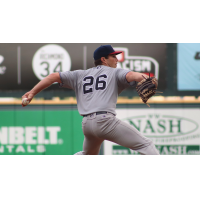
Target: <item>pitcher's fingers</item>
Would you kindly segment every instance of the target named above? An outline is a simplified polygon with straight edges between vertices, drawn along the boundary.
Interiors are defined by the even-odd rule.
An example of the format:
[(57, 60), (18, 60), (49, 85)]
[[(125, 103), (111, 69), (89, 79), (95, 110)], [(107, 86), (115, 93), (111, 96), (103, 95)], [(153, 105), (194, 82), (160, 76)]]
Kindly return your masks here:
[(33, 98), (35, 96), (33, 94), (29, 94), (27, 98), (27, 99), (30, 103)]

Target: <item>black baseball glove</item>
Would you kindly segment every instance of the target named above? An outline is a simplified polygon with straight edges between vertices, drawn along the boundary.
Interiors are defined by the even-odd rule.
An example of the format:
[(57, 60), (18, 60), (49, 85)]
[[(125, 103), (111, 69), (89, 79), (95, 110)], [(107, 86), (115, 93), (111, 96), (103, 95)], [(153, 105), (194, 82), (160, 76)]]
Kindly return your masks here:
[[(142, 101), (150, 107), (149, 104), (147, 104), (147, 102), (149, 99), (151, 97), (156, 94), (157, 87), (158, 83), (158, 82), (157, 78), (153, 77), (152, 76), (151, 78), (149, 73), (149, 78), (145, 78), (143, 75), (144, 79), (137, 84), (136, 89), (138, 94), (142, 100)], [(161, 93), (159, 92), (157, 92), (157, 93)]]

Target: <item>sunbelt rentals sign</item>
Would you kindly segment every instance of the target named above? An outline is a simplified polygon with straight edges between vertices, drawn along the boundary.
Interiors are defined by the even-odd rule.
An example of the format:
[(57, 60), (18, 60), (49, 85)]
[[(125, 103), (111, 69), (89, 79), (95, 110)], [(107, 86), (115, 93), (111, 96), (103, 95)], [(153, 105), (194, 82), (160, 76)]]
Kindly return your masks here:
[(14, 126), (12, 126), (8, 127), (4, 126), (0, 128), (0, 153), (42, 153), (46, 152), (46, 145), (58, 145), (63, 143), (63, 140), (59, 138), (59, 132), (61, 131), (61, 127), (57, 126), (49, 126), (45, 127), (41, 126), (29, 126), (25, 127), (19, 126), (12, 127)]

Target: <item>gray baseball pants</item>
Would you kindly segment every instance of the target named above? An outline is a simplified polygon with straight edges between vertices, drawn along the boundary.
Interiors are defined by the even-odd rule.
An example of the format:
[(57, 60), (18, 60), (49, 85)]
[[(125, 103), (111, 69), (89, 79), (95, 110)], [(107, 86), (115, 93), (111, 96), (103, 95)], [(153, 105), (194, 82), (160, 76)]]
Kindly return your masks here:
[(102, 142), (105, 140), (111, 141), (120, 145), (131, 149), (138, 152), (143, 155), (159, 155), (159, 153), (152, 141), (144, 136), (134, 127), (118, 119), (112, 114), (111, 113), (96, 115), (96, 113), (93, 113), (83, 118), (82, 123), (82, 127), (84, 135), (83, 151), (77, 153), (74, 155), (98, 155), (99, 153)]

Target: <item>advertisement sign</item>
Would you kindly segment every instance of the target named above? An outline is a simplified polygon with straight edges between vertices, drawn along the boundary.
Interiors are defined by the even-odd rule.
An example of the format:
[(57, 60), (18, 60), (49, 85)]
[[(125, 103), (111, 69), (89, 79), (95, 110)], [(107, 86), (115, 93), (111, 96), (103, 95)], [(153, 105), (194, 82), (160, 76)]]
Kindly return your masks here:
[(81, 125), (82, 118), (79, 114), (77, 110), (65, 110), (67, 111), (59, 110), (27, 110), (23, 111), (19, 110), (1, 110), (0, 121), (0, 154), (11, 155), (55, 155), (71, 155), (77, 152), (82, 150), (83, 139), (83, 135)]
[[(79, 70), (83, 70), (94, 67), (94, 63), (93, 54), (96, 48), (106, 44), (92, 43), (73, 44), (69, 43), (49, 44), (25, 43), (19, 44), (15, 43), (13, 44), (0, 44), (0, 90), (29, 90), (41, 80), (50, 74), (56, 72)], [(166, 89), (166, 44), (162, 43), (150, 44), (152, 43), (143, 44), (135, 43), (137, 44), (119, 43), (110, 43), (114, 49), (124, 52), (118, 56), (119, 62), (117, 67), (131, 70), (133, 71), (145, 73), (152, 76), (156, 76), (159, 80), (159, 89)], [(50, 90), (61, 90), (56, 83), (54, 84), (47, 89)]]
[(177, 89), (180, 91), (199, 91), (200, 89), (200, 43), (179, 43), (177, 46)]
[[(156, 146), (161, 155), (191, 155), (200, 154), (200, 118), (199, 120), (200, 113), (200, 109), (195, 108), (195, 109), (184, 108), (180, 109), (154, 109), (151, 108), (147, 109), (117, 109), (117, 116), (118, 118), (134, 127), (144, 135), (152, 140)], [(137, 152), (108, 141), (104, 141), (104, 155), (127, 154), (138, 154)]]
[(118, 47), (113, 48), (117, 51), (122, 51), (122, 53), (117, 55), (117, 57), (119, 61), (117, 67), (119, 68), (128, 69), (137, 72), (142, 72), (148, 75), (155, 76), (158, 80), (159, 78), (159, 63), (153, 58), (146, 56), (130, 56), (129, 54), (129, 50), (128, 48)]

